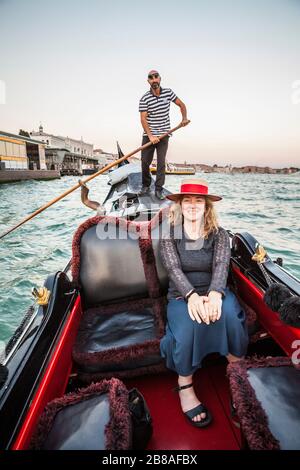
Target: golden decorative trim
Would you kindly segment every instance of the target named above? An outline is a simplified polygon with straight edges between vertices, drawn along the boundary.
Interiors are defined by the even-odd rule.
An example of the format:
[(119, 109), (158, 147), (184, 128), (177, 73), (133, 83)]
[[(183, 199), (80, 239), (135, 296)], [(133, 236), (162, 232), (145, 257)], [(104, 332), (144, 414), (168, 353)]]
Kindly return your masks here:
[(258, 244), (256, 248), (255, 253), (252, 257), (252, 261), (253, 260), (260, 264), (263, 263), (264, 263), (267, 253), (263, 246)]
[(32, 290), (32, 294), (34, 297), (38, 305), (42, 305), (44, 306), (48, 304), (51, 292), (45, 287), (38, 288), (40, 289), (34, 288)]

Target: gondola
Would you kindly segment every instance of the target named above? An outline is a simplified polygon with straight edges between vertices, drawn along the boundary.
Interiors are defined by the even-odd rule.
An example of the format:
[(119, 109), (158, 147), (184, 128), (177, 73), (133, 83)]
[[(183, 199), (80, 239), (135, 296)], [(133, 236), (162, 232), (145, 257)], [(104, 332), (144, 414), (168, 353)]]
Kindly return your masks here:
[[(180, 176), (187, 175), (194, 175), (196, 172), (194, 167), (190, 166), (181, 167), (174, 165), (176, 164), (168, 163), (167, 161), (166, 167), (165, 174), (172, 175), (182, 175)], [(150, 168), (151, 173), (156, 174), (157, 171), (157, 167), (156, 162), (153, 162)]]
[[(141, 173), (130, 163), (110, 172), (110, 186), (104, 203), (106, 214), (89, 218), (79, 226), (73, 238), (72, 258), (65, 268), (48, 276), (42, 289), (35, 289), (36, 302), (26, 313), (21, 324), (7, 345), (0, 369), (0, 449), (22, 450), (32, 448), (32, 438), (36, 436), (38, 423), (47, 405), (86, 387), (116, 378), (128, 389), (137, 388), (145, 399), (152, 418), (153, 432), (147, 444), (147, 450), (224, 449), (228, 450), (293, 448), (300, 449), (299, 431), (293, 439), (287, 439), (291, 429), (295, 432), (300, 430), (300, 372), (297, 368), (297, 348), (300, 344), (300, 329), (296, 319), (285, 318), (266, 304), (265, 294), (271, 284), (283, 287), (297, 310), (300, 293), (300, 281), (287, 272), (278, 260), (273, 261), (267, 254), (263, 263), (256, 261), (262, 252), (258, 242), (250, 233), (233, 233), (229, 230), (232, 250), (229, 285), (234, 290), (246, 312), (250, 339), (248, 354), (243, 364), (228, 370), (226, 360), (220, 356), (210, 355), (195, 376), (195, 386), (201, 398), (210, 409), (214, 417), (213, 423), (206, 429), (195, 429), (185, 420), (180, 408), (178, 396), (172, 390), (176, 384), (176, 375), (166, 369), (159, 352), (159, 340), (164, 331), (168, 279), (159, 257), (158, 242), (167, 225), (168, 200), (161, 201), (156, 199), (153, 192), (145, 196), (137, 195), (141, 182)], [(276, 408), (275, 396), (280, 397), (281, 409)], [(279, 309), (285, 301), (281, 297)]]

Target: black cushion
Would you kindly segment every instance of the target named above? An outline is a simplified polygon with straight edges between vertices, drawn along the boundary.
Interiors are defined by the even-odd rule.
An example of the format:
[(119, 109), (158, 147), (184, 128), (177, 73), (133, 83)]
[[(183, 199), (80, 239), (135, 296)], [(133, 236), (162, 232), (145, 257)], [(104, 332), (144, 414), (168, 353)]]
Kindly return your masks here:
[(105, 427), (109, 421), (110, 417), (110, 410), (108, 396), (107, 394), (103, 394), (66, 407), (59, 411), (55, 417), (52, 428), (44, 444), (44, 450), (105, 450)]
[(128, 391), (124, 383), (115, 378), (91, 384), (88, 388), (81, 388), (60, 397), (54, 399), (46, 405), (39, 419), (28, 448), (36, 450), (127, 450), (132, 447), (132, 423)]
[(269, 429), (280, 444), (280, 448), (286, 450), (290, 449), (295, 450), (300, 450), (300, 371), (291, 366), (277, 367), (249, 368), (248, 373), (249, 381), (268, 418), (269, 425)]
[[(148, 295), (148, 288), (142, 261), (139, 244), (136, 234), (129, 233), (123, 228), (109, 224), (99, 224), (93, 226), (86, 230), (81, 239), (80, 250), (81, 255), (80, 270), (80, 281), (85, 300), (87, 305), (91, 306), (100, 304), (104, 302), (111, 301), (133, 297), (144, 297)], [(157, 272), (160, 284), (163, 290), (166, 290), (168, 285), (168, 278), (167, 273), (160, 260), (159, 253), (159, 239), (163, 231), (167, 230), (167, 223), (165, 219), (161, 224), (153, 228), (152, 233), (152, 242)], [(111, 231), (108, 239), (104, 237), (105, 230)]]
[(116, 239), (100, 239), (97, 235), (97, 225), (89, 228), (82, 236), (80, 249), (81, 253), (80, 280), (85, 298), (89, 305), (95, 305), (110, 300), (111, 301), (132, 296), (149, 295), (139, 248), (138, 240), (132, 240), (122, 228), (116, 227)]
[(168, 287), (168, 277), (159, 257), (159, 240), (168, 226), (166, 218), (159, 225), (159, 216), (152, 225), (150, 240), (148, 229), (150, 229), (148, 224), (139, 225), (135, 223), (127, 227), (122, 220), (118, 226), (110, 219), (94, 219), (98, 223), (87, 228), (82, 227), (85, 231), (80, 236), (73, 246), (74, 277), (77, 278), (79, 269), (79, 278), (85, 311), (79, 329), (73, 350), (73, 357), (78, 367), (79, 374), (112, 373), (120, 372), (121, 377), (125, 371), (157, 369), (163, 363), (159, 349), (159, 342), (164, 332), (165, 304), (160, 296)]
[[(81, 322), (77, 336), (74, 351), (74, 358), (78, 361), (78, 353), (85, 358), (80, 363), (80, 369), (88, 372), (125, 370), (159, 363), (162, 361), (159, 351), (144, 355), (125, 354), (121, 361), (116, 360), (116, 355), (112, 352), (108, 356), (107, 351), (142, 345), (147, 341), (155, 340), (157, 337), (157, 327), (155, 324), (155, 318), (152, 307), (142, 307), (134, 310), (124, 307), (122, 311), (109, 313), (101, 313), (101, 309), (91, 309), (86, 311)], [(98, 358), (97, 362), (93, 358), (96, 354)]]
[(106, 350), (110, 348), (124, 347), (129, 345), (142, 343), (147, 340), (155, 338), (155, 330), (153, 313), (151, 308), (145, 308), (141, 310), (133, 312), (124, 310), (123, 312), (104, 315), (98, 315), (94, 314), (90, 315), (88, 311), (85, 314), (83, 321), (80, 326), (79, 337), (82, 333), (82, 341), (81, 345), (86, 352), (97, 352)]

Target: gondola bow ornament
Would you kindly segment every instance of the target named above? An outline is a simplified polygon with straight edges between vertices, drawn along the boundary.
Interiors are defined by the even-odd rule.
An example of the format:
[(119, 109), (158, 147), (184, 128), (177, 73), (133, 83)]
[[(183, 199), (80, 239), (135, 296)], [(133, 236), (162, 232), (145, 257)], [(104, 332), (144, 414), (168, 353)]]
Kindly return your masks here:
[(287, 287), (277, 282), (273, 282), (264, 265), (267, 257), (267, 253), (263, 246), (259, 244), (256, 244), (255, 254), (252, 256), (252, 260), (256, 261), (268, 285), (264, 295), (264, 301), (271, 310), (279, 313), (280, 319), (287, 324), (291, 326), (300, 328), (300, 300), (298, 296), (293, 295)]

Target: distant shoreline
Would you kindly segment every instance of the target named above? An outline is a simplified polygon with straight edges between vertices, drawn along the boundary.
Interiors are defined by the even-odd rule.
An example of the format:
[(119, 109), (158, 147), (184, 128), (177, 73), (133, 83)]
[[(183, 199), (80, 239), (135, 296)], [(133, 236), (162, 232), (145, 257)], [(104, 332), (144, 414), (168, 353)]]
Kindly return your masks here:
[(291, 174), (299, 172), (300, 168), (294, 167), (277, 168), (273, 168), (266, 166), (263, 167), (251, 165), (246, 165), (241, 167), (237, 167), (229, 165), (223, 166), (214, 165), (212, 166), (204, 164), (193, 164), (183, 163), (185, 164), (177, 163), (173, 163), (178, 167), (184, 167), (189, 166), (195, 168), (196, 172), (200, 171), (206, 173), (226, 173), (230, 174), (234, 173), (238, 173), (273, 174)]

